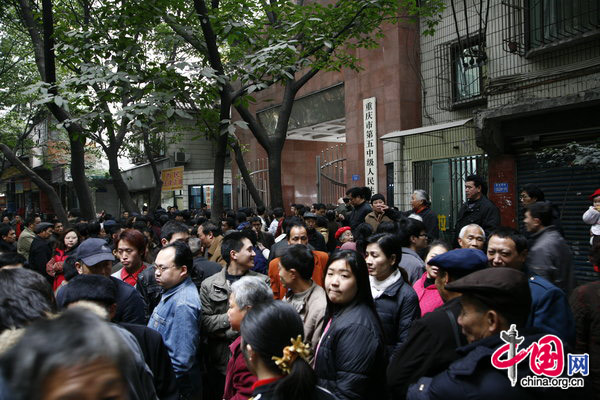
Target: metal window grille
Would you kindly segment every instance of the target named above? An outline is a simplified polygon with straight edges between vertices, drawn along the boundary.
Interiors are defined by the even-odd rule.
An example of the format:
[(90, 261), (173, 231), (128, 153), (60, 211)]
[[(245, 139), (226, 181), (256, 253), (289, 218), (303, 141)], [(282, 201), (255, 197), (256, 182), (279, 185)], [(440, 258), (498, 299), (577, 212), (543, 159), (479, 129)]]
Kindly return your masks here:
[(600, 33), (600, 0), (527, 0), (527, 4), (526, 8), (528, 29), (527, 30), (528, 48), (533, 49), (565, 40), (575, 38), (591, 32), (596, 32)]
[(523, 4), (523, 0), (504, 0), (502, 2), (504, 18), (502, 19), (503, 25), (503, 36), (502, 40), (503, 46), (503, 50), (510, 53), (521, 55), (525, 55), (524, 20), (525, 8)]
[(487, 77), (487, 63), (488, 59), (485, 47), (485, 37), (479, 33), (473, 36), (456, 41), (445, 43), (436, 47), (435, 51), (437, 91), (437, 103), (439, 108), (443, 110), (450, 110), (479, 103), (485, 102), (485, 89)]

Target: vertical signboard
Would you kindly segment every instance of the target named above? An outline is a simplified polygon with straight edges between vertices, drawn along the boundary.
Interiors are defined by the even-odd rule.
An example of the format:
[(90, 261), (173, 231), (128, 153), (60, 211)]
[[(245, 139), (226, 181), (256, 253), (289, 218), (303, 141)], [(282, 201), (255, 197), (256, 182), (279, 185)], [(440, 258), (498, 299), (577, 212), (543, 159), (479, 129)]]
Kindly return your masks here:
[(376, 98), (374, 97), (363, 99), (364, 140), (365, 179), (365, 186), (369, 188), (373, 194), (378, 193), (377, 164), (377, 138), (376, 115)]

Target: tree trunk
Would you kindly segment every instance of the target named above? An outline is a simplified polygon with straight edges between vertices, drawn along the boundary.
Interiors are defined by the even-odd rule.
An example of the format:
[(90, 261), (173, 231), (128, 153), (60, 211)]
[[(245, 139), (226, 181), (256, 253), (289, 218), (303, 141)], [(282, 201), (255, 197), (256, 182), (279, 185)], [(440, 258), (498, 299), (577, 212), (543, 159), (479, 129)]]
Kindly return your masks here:
[(244, 161), (243, 154), (239, 143), (236, 139), (233, 145), (233, 149), (235, 153), (236, 163), (239, 169), (245, 184), (248, 189), (253, 200), (257, 207), (261, 206), (265, 206), (260, 194), (256, 188)]
[[(38, 49), (36, 56), (39, 72), (44, 81), (52, 85), (48, 92), (57, 95), (54, 44), (53, 13), (51, 0), (43, 0), (43, 44), (37, 34), (29, 3), (21, 2), (21, 6), (24, 18), (24, 23), (28, 27), (34, 48)], [(83, 131), (79, 125), (72, 124), (67, 130), (71, 149), (71, 174), (82, 217), (90, 220), (96, 218), (92, 195), (85, 174), (85, 138)], [(59, 122), (64, 122), (69, 117), (65, 111), (54, 103), (47, 103), (49, 110)], [(43, 49), (43, 54), (38, 54), (39, 48)]]
[(85, 174), (85, 156), (84, 135), (79, 135), (76, 139), (72, 132), (69, 132), (69, 137), (71, 156), (70, 166), (72, 179), (77, 198), (78, 198), (80, 212), (82, 217), (88, 220), (92, 220), (96, 218), (95, 208), (91, 192)]
[(151, 167), (152, 171), (156, 184), (154, 189), (152, 193), (150, 201), (148, 205), (148, 214), (152, 219), (154, 216), (154, 214), (161, 202), (163, 181), (157, 167), (150, 145), (148, 136), (148, 132), (144, 132), (143, 136), (144, 146), (145, 151)]
[(211, 221), (217, 224), (219, 223), (221, 216), (224, 210), (223, 200), (224, 174), (228, 139), (227, 126), (221, 126), (222, 130), (216, 142), (217, 146), (215, 157), (214, 174), (214, 183), (213, 200), (211, 206)]
[(31, 179), (47, 196), (57, 217), (63, 224), (67, 224), (67, 214), (58, 195), (53, 187), (44, 180), (36, 173), (23, 163), (12, 151), (7, 145), (0, 143), (0, 149), (6, 158), (17, 168)]
[(109, 173), (112, 179), (116, 192), (126, 212), (127, 210), (130, 214), (134, 212), (139, 213), (139, 209), (137, 205), (131, 197), (129, 189), (124, 181), (118, 165), (118, 161), (117, 152), (113, 149), (109, 148), (106, 153), (108, 157), (109, 165)]
[(268, 155), (269, 175), (270, 202), (271, 201), (270, 207), (273, 209), (279, 207), (286, 209), (283, 204), (283, 199), (281, 175), (281, 161), (283, 146), (277, 146), (272, 146)]

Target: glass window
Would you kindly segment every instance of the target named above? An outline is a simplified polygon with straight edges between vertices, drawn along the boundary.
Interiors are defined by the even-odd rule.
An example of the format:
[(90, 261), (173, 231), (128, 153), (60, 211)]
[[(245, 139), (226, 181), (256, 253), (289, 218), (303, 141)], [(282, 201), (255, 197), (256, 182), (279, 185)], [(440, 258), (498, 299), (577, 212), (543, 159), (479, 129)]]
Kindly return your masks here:
[(482, 81), (487, 58), (481, 44), (469, 45), (466, 46), (458, 44), (452, 48), (452, 57), (454, 81), (454, 102), (460, 102), (477, 98), (482, 97)]
[[(211, 209), (211, 206), (214, 199), (214, 185), (188, 185), (189, 201), (189, 209), (200, 209), (202, 204), (202, 203), (206, 203), (209, 209)], [(223, 204), (224, 208), (231, 208), (231, 193), (232, 189), (230, 184), (224, 184)]]
[[(338, 85), (300, 98), (294, 101), (290, 118), (288, 124), (288, 131), (346, 117), (345, 116), (344, 85)], [(258, 119), (270, 135), (274, 133), (278, 120), (279, 105), (258, 112)]]

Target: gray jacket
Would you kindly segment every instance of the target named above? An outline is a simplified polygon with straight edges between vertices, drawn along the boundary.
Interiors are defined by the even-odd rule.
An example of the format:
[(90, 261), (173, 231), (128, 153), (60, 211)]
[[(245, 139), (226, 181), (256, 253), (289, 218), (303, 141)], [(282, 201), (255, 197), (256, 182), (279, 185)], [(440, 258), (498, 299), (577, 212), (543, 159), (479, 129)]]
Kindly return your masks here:
[(571, 251), (568, 245), (557, 229), (552, 225), (531, 236), (532, 244), (531, 244), (526, 262), (529, 272), (544, 278), (563, 290), (568, 295), (574, 287), (574, 277), (572, 265), (572, 256)]
[(26, 227), (22, 232), (17, 242), (17, 252), (25, 257), (27, 261), (29, 258), (29, 254), (32, 242), (37, 235), (33, 231)]
[(402, 247), (402, 257), (398, 265), (403, 268), (407, 272), (408, 276), (408, 282), (411, 286), (422, 276), (425, 271), (425, 264), (423, 260), (416, 252), (411, 249), (406, 247)]
[[(206, 364), (216, 369), (225, 376), (227, 364), (231, 354), (229, 346), (239, 334), (239, 332), (233, 331), (230, 326), (227, 314), (228, 306), (228, 301), (231, 289), (226, 277), (227, 268), (223, 268), (220, 272), (205, 279), (201, 284), (200, 295), (202, 307), (202, 327), (201, 331), (208, 341), (206, 356)], [(270, 281), (268, 277), (253, 271), (248, 271), (246, 276), (258, 276), (264, 278), (265, 282), (270, 286)]]

